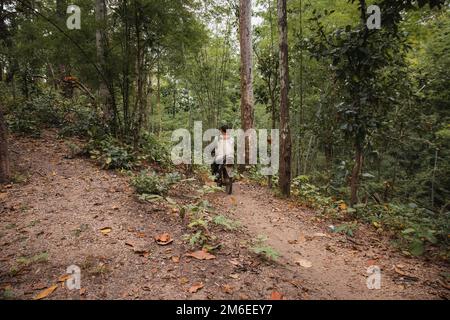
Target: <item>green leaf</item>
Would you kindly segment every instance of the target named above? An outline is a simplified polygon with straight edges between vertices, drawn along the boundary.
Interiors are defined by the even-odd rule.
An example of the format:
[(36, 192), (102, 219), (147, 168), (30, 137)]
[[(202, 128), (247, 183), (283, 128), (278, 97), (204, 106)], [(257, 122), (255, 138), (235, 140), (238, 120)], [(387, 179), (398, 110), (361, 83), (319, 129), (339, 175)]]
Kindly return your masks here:
[(416, 230), (413, 228), (408, 228), (404, 230), (403, 229), (402, 234), (405, 234), (403, 235), (414, 233)]
[(420, 240), (415, 240), (410, 244), (409, 249), (409, 251), (412, 255), (417, 256), (419, 256), (423, 254), (424, 252), (424, 246), (422, 241)]

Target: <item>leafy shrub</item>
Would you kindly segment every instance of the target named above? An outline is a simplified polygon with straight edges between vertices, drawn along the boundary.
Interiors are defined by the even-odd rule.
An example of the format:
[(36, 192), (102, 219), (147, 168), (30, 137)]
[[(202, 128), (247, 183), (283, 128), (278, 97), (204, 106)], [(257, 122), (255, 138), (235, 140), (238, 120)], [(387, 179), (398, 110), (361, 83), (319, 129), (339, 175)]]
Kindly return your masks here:
[(135, 164), (135, 158), (133, 152), (130, 151), (130, 147), (121, 143), (116, 139), (110, 136), (105, 136), (104, 138), (99, 140), (91, 139), (89, 143), (85, 147), (87, 153), (100, 164), (103, 169), (125, 169), (129, 170), (133, 168)]
[(213, 209), (208, 201), (204, 200), (193, 204), (189, 204), (181, 207), (180, 210), (180, 215), (183, 219), (187, 217), (189, 221), (188, 228), (192, 230), (191, 233), (186, 235), (185, 238), (191, 246), (200, 246), (204, 248), (204, 249), (210, 247), (211, 242), (217, 238), (211, 234), (208, 229), (208, 226), (211, 220), (209, 213)]
[(181, 180), (181, 176), (179, 172), (171, 172), (166, 174), (165, 177), (166, 182), (170, 185), (174, 184), (180, 181)]
[(331, 198), (324, 196), (320, 189), (314, 185), (309, 183), (309, 176), (302, 175), (297, 177), (292, 180), (292, 191), (293, 195), (298, 197), (307, 205), (314, 208), (321, 208), (327, 206), (333, 206), (333, 202)]
[(400, 248), (405, 248), (413, 255), (421, 255), (426, 251), (427, 245), (433, 245), (440, 244), (448, 249), (448, 235), (450, 232), (450, 212), (436, 213), (424, 208), (421, 208), (414, 204), (405, 205), (403, 204), (390, 203), (385, 205), (355, 206), (356, 214), (380, 229), (386, 229), (392, 231), (397, 238), (397, 243)]
[(266, 244), (267, 238), (266, 236), (260, 235), (257, 238), (252, 240), (252, 244), (249, 249), (256, 254), (270, 261), (277, 261), (280, 255), (275, 249), (270, 246)]
[(334, 229), (333, 228), (333, 232), (338, 233), (342, 233), (352, 237), (354, 236), (354, 232), (357, 228), (357, 223), (355, 220), (354, 222), (348, 223), (344, 223), (338, 226)]
[[(399, 248), (403, 250), (407, 250), (411, 255), (422, 255), (426, 250), (428, 245), (440, 245), (444, 249), (443, 253), (448, 255), (448, 235), (450, 232), (450, 212), (445, 212), (437, 213), (413, 204), (406, 205), (399, 203), (394, 203), (378, 204), (371, 202), (364, 204), (357, 204), (352, 208), (348, 208), (343, 200), (337, 201), (332, 198), (325, 195), (325, 191), (311, 184), (307, 176), (300, 176), (293, 179), (292, 186), (292, 193), (303, 201), (307, 205), (316, 209), (320, 209), (322, 214), (335, 219), (344, 219), (355, 218), (359, 221), (368, 223), (375, 227), (379, 232), (386, 231), (391, 232), (394, 237)], [(356, 222), (340, 224), (334, 231), (343, 233), (352, 236), (357, 226)]]
[(10, 106), (7, 119), (9, 126), (13, 132), (25, 134), (33, 136), (39, 136), (42, 128), (47, 127), (61, 128), (60, 135), (65, 136), (73, 135), (82, 136), (87, 136), (90, 131), (94, 131), (93, 127), (98, 128), (99, 118), (97, 113), (88, 100), (83, 96), (72, 99), (63, 98), (59, 92), (54, 90), (44, 90), (34, 95), (28, 100), (18, 100), (18, 102)]
[(165, 179), (158, 175), (154, 172), (150, 172), (150, 173), (144, 170), (137, 175), (132, 178), (131, 184), (135, 189), (138, 194), (143, 194), (152, 195), (150, 194), (165, 195), (168, 191), (169, 185)]
[(142, 170), (139, 174), (133, 177), (131, 181), (132, 186), (133, 186), (138, 194), (143, 195), (166, 195), (171, 185), (175, 184), (181, 179), (181, 175), (177, 172), (168, 173), (164, 176), (156, 174), (155, 172), (149, 172), (146, 170)]
[(142, 158), (145, 160), (149, 160), (157, 163), (165, 167), (170, 166), (171, 162), (169, 148), (169, 146), (160, 139), (151, 133), (146, 132), (141, 135), (139, 146), (142, 152)]
[(60, 127), (61, 129), (59, 133), (62, 136), (78, 136), (82, 137), (91, 136), (100, 136), (106, 134), (106, 129), (101, 126), (100, 123), (99, 114), (89, 100), (88, 102), (85, 97), (79, 97), (78, 99), (70, 101), (71, 100), (63, 100), (62, 106), (63, 110), (62, 118), (60, 122)]
[(221, 226), (228, 230), (233, 230), (239, 227), (240, 225), (241, 224), (237, 221), (235, 221), (226, 217), (222, 215), (217, 215), (212, 220), (214, 224)]

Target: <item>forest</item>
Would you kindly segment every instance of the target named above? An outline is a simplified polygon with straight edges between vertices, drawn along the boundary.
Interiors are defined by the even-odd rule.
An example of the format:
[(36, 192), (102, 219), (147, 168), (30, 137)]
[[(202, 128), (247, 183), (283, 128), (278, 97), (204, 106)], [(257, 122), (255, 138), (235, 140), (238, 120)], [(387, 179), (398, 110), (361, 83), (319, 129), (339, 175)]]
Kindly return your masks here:
[[(0, 299), (424, 299), (448, 299), (450, 287), (449, 259), (450, 218), (450, 2), (443, 0), (0, 0)], [(261, 174), (262, 163), (235, 165), (230, 196), (215, 183), (208, 164), (174, 164), (171, 157), (174, 145), (173, 132), (179, 128), (191, 133), (200, 121), (204, 128), (255, 129), (278, 129), (279, 169), (271, 175)], [(81, 286), (74, 290), (65, 282), (70, 264), (81, 270)], [(381, 270), (382, 286), (373, 290), (366, 282), (366, 268)], [(244, 149), (246, 161), (254, 140), (246, 136)]]

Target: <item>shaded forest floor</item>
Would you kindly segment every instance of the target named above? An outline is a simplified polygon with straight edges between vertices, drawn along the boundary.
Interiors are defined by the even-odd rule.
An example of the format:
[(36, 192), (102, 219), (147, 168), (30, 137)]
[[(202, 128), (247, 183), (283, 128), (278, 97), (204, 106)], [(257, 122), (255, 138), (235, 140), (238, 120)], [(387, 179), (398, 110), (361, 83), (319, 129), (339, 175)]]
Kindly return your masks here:
[[(14, 170), (27, 181), (1, 187), (0, 194), (0, 287), (5, 298), (31, 299), (44, 289), (58, 285), (46, 299), (268, 299), (282, 296), (286, 299), (449, 299), (449, 290), (442, 284), (441, 275), (449, 269), (423, 258), (408, 258), (390, 248), (388, 240), (362, 227), (353, 238), (328, 232), (327, 222), (319, 220), (311, 210), (300, 207), (292, 201), (277, 199), (268, 189), (243, 181), (236, 183), (232, 197), (220, 192), (199, 195), (202, 184), (199, 180), (178, 184), (168, 195), (179, 204), (188, 204), (199, 198), (206, 199), (216, 208), (216, 212), (240, 222), (241, 228), (232, 231), (219, 228), (212, 230), (222, 246), (211, 260), (198, 260), (185, 254), (194, 251), (182, 237), (189, 231), (187, 225), (167, 202), (143, 202), (137, 199), (125, 176), (112, 171), (101, 170), (88, 159), (68, 157), (70, 148), (51, 131), (46, 131), (40, 139), (14, 137), (11, 142), (11, 155)], [(276, 262), (265, 261), (249, 250), (249, 243), (260, 234), (268, 237), (267, 244), (281, 255)], [(68, 266), (74, 264), (81, 268), (81, 290), (68, 290), (62, 280)], [(369, 290), (366, 285), (367, 269), (371, 265), (381, 266), (381, 290)], [(166, 232), (175, 240), (171, 243), (163, 246), (156, 244), (154, 237)]]

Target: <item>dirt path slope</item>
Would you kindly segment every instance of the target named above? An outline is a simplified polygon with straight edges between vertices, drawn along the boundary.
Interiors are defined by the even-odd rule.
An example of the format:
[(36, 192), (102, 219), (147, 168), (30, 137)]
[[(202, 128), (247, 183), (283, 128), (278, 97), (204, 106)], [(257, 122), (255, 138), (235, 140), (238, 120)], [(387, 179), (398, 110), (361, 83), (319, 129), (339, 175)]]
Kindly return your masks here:
[[(294, 204), (274, 197), (266, 188), (242, 183), (236, 183), (232, 197), (215, 197), (216, 205), (225, 208), (229, 216), (242, 222), (253, 236), (263, 235), (268, 238), (267, 243), (282, 255), (280, 261), (309, 285), (314, 298), (329, 299), (433, 299), (446, 294), (439, 291), (439, 274), (446, 270), (418, 259), (407, 258), (390, 249), (388, 239), (380, 240), (378, 236), (368, 232), (354, 240), (343, 235), (328, 232), (326, 224), (318, 222), (312, 211), (299, 208)], [(381, 290), (368, 290), (366, 282), (368, 276), (367, 269), (371, 264), (381, 267)], [(394, 266), (398, 267), (396, 272)]]
[[(31, 299), (43, 290), (56, 284), (58, 288), (45, 299), (268, 299), (274, 291), (281, 292), (286, 299), (387, 298), (412, 298), (435, 299), (443, 296), (442, 290), (437, 283), (439, 268), (416, 259), (406, 259), (388, 250), (386, 244), (368, 239), (359, 245), (349, 242), (343, 236), (311, 237), (318, 232), (326, 233), (326, 227), (313, 221), (313, 213), (297, 208), (287, 201), (276, 199), (264, 188), (237, 184), (233, 197), (220, 192), (206, 196), (216, 205), (216, 213), (227, 215), (241, 221), (243, 228), (234, 231), (212, 230), (222, 245), (213, 260), (196, 260), (184, 255), (194, 249), (183, 240), (189, 229), (167, 203), (145, 203), (138, 201), (125, 176), (109, 171), (100, 170), (91, 162), (83, 158), (68, 159), (69, 149), (63, 140), (58, 140), (55, 132), (45, 132), (41, 139), (13, 138), (11, 145), (13, 168), (27, 181), (0, 188), (0, 292), (4, 298)], [(270, 244), (283, 255), (278, 263), (266, 263), (248, 250), (249, 240), (259, 234), (268, 235)], [(367, 290), (365, 282), (367, 264), (375, 262), (383, 268), (382, 290)], [(69, 290), (59, 278), (71, 264), (81, 267), (81, 290)], [(180, 204), (186, 203), (196, 196), (199, 186), (191, 182), (179, 185), (170, 196)], [(155, 244), (154, 236), (168, 231), (174, 240), (168, 247)], [(391, 268), (402, 263), (404, 272), (417, 277), (415, 281), (402, 279)], [(303, 268), (295, 263), (300, 257), (313, 263), (310, 268)], [(189, 291), (199, 283), (204, 287)]]

